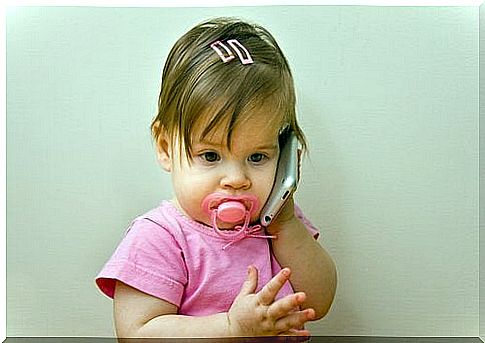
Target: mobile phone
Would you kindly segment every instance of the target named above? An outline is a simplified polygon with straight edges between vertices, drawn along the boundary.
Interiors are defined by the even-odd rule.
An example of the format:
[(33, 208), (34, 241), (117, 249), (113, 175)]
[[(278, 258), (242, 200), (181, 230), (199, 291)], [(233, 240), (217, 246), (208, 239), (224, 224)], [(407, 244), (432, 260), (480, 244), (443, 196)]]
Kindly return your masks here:
[(299, 143), (296, 136), (292, 130), (286, 130), (279, 135), (280, 154), (276, 174), (272, 190), (268, 199), (261, 212), (260, 219), (262, 225), (266, 227), (269, 226), (276, 217), (286, 202), (295, 191), (299, 181)]

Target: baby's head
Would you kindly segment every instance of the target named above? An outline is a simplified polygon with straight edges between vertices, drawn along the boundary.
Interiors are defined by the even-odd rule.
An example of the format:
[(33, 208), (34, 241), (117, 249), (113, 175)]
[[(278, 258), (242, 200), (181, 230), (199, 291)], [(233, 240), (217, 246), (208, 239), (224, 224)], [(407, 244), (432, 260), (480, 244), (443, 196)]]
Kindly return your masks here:
[[(294, 83), (288, 63), (278, 45), (270, 33), (260, 26), (248, 23), (232, 18), (218, 18), (201, 23), (189, 31), (176, 42), (168, 57), (163, 71), (158, 113), (152, 124), (152, 132), (156, 141), (162, 132), (173, 140), (176, 136), (180, 148), (184, 148), (188, 156), (192, 156), (192, 143), (195, 132), (205, 137), (214, 130), (223, 129), (227, 132), (228, 145), (234, 128), (245, 119), (245, 114), (250, 112), (251, 108), (266, 105), (272, 109), (271, 118), (282, 129), (288, 125), (295, 132), (302, 146), (306, 147), (304, 136), (296, 121)], [(228, 48), (227, 40), (237, 39), (248, 51), (254, 62), (250, 64), (243, 64), (234, 51), (235, 58), (225, 64), (210, 44), (220, 41)], [(226, 51), (220, 45), (219, 50)]]
[[(220, 158), (225, 152), (209, 149), (201, 150), (200, 143), (218, 144), (229, 153), (240, 154), (252, 153), (250, 145), (267, 146), (277, 144), (278, 134), (286, 128), (293, 130), (305, 150), (306, 144), (302, 131), (298, 125), (295, 110), (295, 93), (292, 75), (287, 61), (272, 35), (262, 27), (233, 18), (218, 18), (201, 23), (180, 38), (170, 52), (163, 71), (158, 113), (152, 123), (152, 132), (156, 142), (161, 162), (165, 169), (171, 172), (177, 198), (181, 208), (191, 216), (205, 223), (207, 218), (197, 218), (198, 214), (190, 210), (191, 205), (181, 201), (188, 189), (178, 189), (183, 181), (175, 175), (175, 169), (192, 168), (201, 154), (211, 153), (210, 159)], [(273, 183), (265, 179), (266, 187), (258, 195), (259, 201), (264, 204)], [(273, 178), (279, 151), (276, 147), (267, 171)], [(232, 194), (241, 194), (244, 190), (233, 187), (223, 193)], [(198, 181), (193, 179), (192, 188), (199, 187)], [(192, 178), (204, 172), (200, 170)], [(246, 190), (257, 194), (257, 190)], [(254, 214), (255, 220), (259, 212)]]

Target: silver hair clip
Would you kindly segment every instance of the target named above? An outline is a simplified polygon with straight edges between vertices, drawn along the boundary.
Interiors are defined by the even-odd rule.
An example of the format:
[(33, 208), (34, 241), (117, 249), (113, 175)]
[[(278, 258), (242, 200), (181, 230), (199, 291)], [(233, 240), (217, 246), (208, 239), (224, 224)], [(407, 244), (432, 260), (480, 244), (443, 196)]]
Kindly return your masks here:
[[(240, 60), (242, 64), (250, 64), (254, 62), (249, 52), (237, 39), (231, 39), (226, 41), (230, 46), (236, 53)], [(220, 41), (216, 41), (209, 46), (219, 55), (219, 56), (224, 63), (228, 62), (235, 58), (234, 54), (230, 48)], [(224, 51), (223, 53), (222, 48)]]

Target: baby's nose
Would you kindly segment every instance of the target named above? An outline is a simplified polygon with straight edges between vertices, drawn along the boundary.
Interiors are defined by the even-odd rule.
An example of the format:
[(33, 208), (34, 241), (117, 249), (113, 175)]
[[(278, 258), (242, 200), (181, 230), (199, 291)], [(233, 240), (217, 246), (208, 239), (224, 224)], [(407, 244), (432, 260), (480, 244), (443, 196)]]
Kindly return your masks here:
[(226, 168), (224, 177), (221, 180), (221, 186), (224, 188), (243, 189), (247, 189), (251, 186), (251, 182), (244, 169), (244, 168), (236, 164), (235, 165), (231, 165)]

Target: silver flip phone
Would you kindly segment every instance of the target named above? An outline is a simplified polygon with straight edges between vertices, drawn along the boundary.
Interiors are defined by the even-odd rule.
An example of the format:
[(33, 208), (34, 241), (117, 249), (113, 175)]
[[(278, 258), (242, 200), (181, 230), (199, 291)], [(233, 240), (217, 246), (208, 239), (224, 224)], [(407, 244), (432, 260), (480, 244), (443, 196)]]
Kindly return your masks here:
[(260, 218), (261, 224), (266, 227), (269, 226), (274, 219), (278, 214), (288, 199), (296, 190), (299, 180), (299, 145), (298, 140), (292, 130), (286, 130), (279, 136), (280, 152), (276, 174), (276, 175), (271, 193), (265, 205), (262, 210)]

